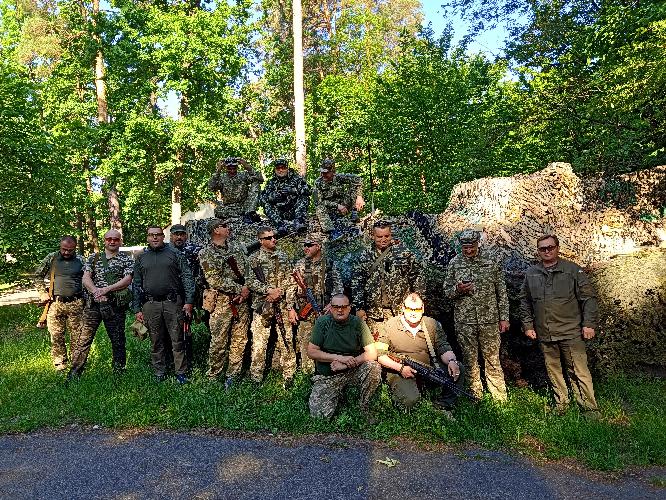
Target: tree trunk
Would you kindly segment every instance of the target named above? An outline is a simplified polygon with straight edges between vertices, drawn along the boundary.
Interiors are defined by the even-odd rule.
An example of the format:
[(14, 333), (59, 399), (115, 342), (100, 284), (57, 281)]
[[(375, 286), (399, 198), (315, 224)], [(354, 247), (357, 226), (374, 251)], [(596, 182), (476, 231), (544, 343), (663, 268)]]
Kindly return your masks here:
[(109, 211), (110, 223), (110, 227), (119, 231), (122, 231), (122, 223), (120, 217), (120, 204), (117, 189), (112, 185), (109, 189), (107, 195), (108, 207)]
[(91, 203), (93, 196), (93, 190), (90, 175), (90, 168), (87, 158), (84, 162), (84, 169), (86, 176), (86, 194), (87, 192), (85, 219), (86, 217), (86, 229), (89, 251), (99, 252), (99, 248), (98, 239), (99, 237), (96, 225), (96, 221), (94, 212), (94, 208)]
[(307, 172), (306, 157), (306, 139), (304, 119), (304, 100), (303, 77), (303, 58), (302, 35), (302, 13), (301, 0), (293, 0), (293, 25), (294, 51), (293, 55), (294, 65), (294, 106), (295, 128), (296, 152), (296, 162), (300, 173), (304, 178)]

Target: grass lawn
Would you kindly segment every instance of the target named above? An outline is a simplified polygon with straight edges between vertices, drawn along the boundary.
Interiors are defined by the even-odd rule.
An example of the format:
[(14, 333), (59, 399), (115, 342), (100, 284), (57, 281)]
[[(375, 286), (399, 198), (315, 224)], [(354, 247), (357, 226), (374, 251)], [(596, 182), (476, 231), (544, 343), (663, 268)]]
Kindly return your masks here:
[[(85, 373), (79, 381), (66, 385), (63, 376), (55, 373), (50, 361), (50, 344), (46, 331), (33, 328), (41, 311), (35, 306), (0, 307), (0, 432), (22, 432), (44, 427), (56, 427), (74, 423), (114, 428), (151, 427), (174, 429), (211, 428), (252, 432), (287, 433), (297, 435), (316, 433), (340, 433), (389, 442), (400, 436), (423, 443), (475, 445), (493, 449), (513, 449), (540, 459), (574, 458), (595, 469), (612, 470), (631, 465), (666, 465), (666, 380), (652, 378), (618, 377), (596, 382), (596, 392), (604, 419), (598, 422), (585, 420), (574, 407), (563, 417), (549, 412), (547, 396), (526, 389), (510, 388), (508, 403), (499, 405), (486, 400), (476, 406), (463, 401), (454, 411), (456, 422), (448, 421), (425, 400), (409, 415), (391, 405), (387, 389), (384, 385), (373, 403), (373, 411), (380, 417), (378, 425), (368, 426), (353, 404), (345, 404), (330, 422), (310, 418), (307, 406), (310, 384), (308, 377), (299, 376), (290, 391), (283, 390), (280, 377), (272, 376), (260, 386), (243, 381), (226, 392), (221, 384), (206, 380), (204, 354), (196, 361), (191, 383), (181, 387), (172, 380), (159, 384), (155, 382), (149, 364), (149, 342), (128, 337), (128, 371), (120, 378), (113, 377), (110, 365), (110, 344), (104, 331), (98, 332)], [(202, 348), (204, 340), (200, 326), (195, 328), (195, 348)]]

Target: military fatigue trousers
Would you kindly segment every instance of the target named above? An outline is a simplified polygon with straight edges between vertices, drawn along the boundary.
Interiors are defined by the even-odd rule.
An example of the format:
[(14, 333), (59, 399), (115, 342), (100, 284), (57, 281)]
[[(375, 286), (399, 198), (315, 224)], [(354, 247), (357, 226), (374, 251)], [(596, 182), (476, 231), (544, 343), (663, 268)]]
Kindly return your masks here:
[(456, 331), (466, 367), (466, 379), (470, 392), (477, 397), (482, 397), (483, 387), (480, 375), (479, 353), (484, 364), (484, 376), (487, 388), (493, 398), (500, 401), (505, 401), (507, 397), (505, 381), (499, 357), (500, 347), (500, 335), (497, 324), (456, 324)]
[[(250, 370), (250, 376), (253, 381), (258, 382), (262, 381), (265, 367), (267, 350), (271, 329), (271, 322), (264, 320), (261, 314), (255, 312), (251, 325), (252, 335), (252, 356)], [(283, 308), (282, 313), (285, 323), (286, 338), (289, 349), (286, 349), (281, 335), (278, 329), (277, 338), (273, 355), (274, 365), (277, 358), (283, 374), (284, 381), (292, 379), (296, 369), (296, 357), (293, 348), (293, 331), (290, 324), (287, 319), (288, 315)]]
[(47, 328), (50, 335), (52, 360), (56, 370), (60, 371), (67, 369), (68, 356), (65, 335), (66, 329), (69, 333), (70, 339), (70, 352), (77, 343), (80, 335), (82, 318), (84, 303), (84, 299), (78, 299), (70, 302), (60, 302), (56, 301), (50, 304), (47, 316)]
[(307, 354), (307, 347), (310, 342), (313, 328), (317, 316), (313, 313), (306, 319), (302, 320), (298, 323), (296, 337), (296, 347), (299, 351), (301, 356), (300, 363), (301, 363), (300, 368), (304, 373), (311, 374), (314, 372), (314, 362)]
[(584, 411), (596, 411), (598, 408), (594, 393), (592, 378), (588, 367), (585, 342), (581, 337), (573, 339), (549, 342), (539, 342), (545, 361), (547, 372), (554, 394), (556, 406), (563, 409), (569, 402), (569, 393), (563, 372), (564, 367), (571, 386), (575, 399)]
[(188, 369), (183, 334), (183, 303), (180, 297), (176, 303), (168, 300), (160, 301), (148, 301), (143, 306), (144, 322), (149, 331), (151, 339), (151, 362), (155, 375), (163, 377), (166, 373), (166, 347), (170, 339), (176, 375), (185, 375)]
[(372, 396), (381, 383), (381, 366), (375, 361), (367, 361), (356, 367), (341, 373), (329, 376), (319, 375), (314, 375), (312, 379), (313, 385), (309, 401), (310, 412), (313, 417), (328, 418), (333, 415), (345, 388), (350, 385), (354, 385), (360, 387), (360, 406), (366, 408)]
[(209, 378), (216, 378), (222, 374), (228, 361), (227, 376), (232, 377), (239, 375), (242, 367), (243, 356), (248, 340), (249, 314), (249, 305), (246, 301), (236, 306), (238, 317), (233, 316), (228, 296), (220, 293), (214, 310), (210, 317), (210, 327), (211, 337), (209, 351), (209, 368), (207, 374)]
[(121, 370), (125, 368), (126, 362), (126, 344), (125, 331), (126, 309), (122, 309), (112, 306), (110, 310), (112, 316), (103, 320), (98, 303), (93, 303), (84, 309), (81, 333), (76, 344), (72, 349), (72, 359), (71, 368), (72, 372), (78, 374), (82, 373), (85, 367), (92, 344), (99, 326), (103, 322), (111, 343), (112, 349), (112, 366), (114, 370)]
[[(389, 387), (394, 403), (407, 409), (410, 409), (416, 405), (421, 397), (421, 390), (427, 387), (435, 387), (435, 384), (427, 384), (423, 381), (416, 378), (404, 378), (396, 373), (390, 372), (386, 374), (386, 381)], [(442, 394), (440, 400), (446, 404), (451, 406), (457, 401), (457, 395), (450, 389), (446, 387), (442, 387)], [(460, 376), (456, 382), (457, 387), (462, 387), (465, 374), (464, 366), (460, 363)]]

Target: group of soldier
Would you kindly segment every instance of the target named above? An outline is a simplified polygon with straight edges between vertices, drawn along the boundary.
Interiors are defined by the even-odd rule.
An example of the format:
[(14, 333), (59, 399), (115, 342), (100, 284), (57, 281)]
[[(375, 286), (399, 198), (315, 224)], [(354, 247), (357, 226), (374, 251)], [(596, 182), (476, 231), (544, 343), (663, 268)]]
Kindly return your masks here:
[[(158, 382), (166, 379), (171, 363), (178, 383), (187, 383), (192, 361), (191, 337), (187, 329), (193, 314), (205, 309), (210, 335), (207, 376), (230, 387), (241, 378), (244, 354), (251, 341), (249, 378), (256, 383), (263, 381), (272, 330), (276, 332), (272, 366), (281, 370), (285, 388), (290, 387), (297, 369), (312, 376), (312, 390), (309, 403), (312, 416), (331, 417), (348, 385), (359, 385), (361, 409), (369, 416), (368, 403), (384, 377), (395, 403), (409, 409), (418, 402), (428, 385), (407, 360), (443, 370), (458, 388), (464, 383), (473, 397), (481, 397), (485, 387), (492, 398), (505, 402), (507, 393), (499, 355), (501, 334), (509, 330), (509, 307), (503, 268), (480, 248), (481, 232), (469, 228), (458, 236), (462, 251), (448, 264), (443, 294), (454, 303), (455, 330), (463, 361), (459, 363), (438, 321), (424, 315), (424, 272), (413, 254), (393, 236), (391, 223), (378, 220), (372, 228), (372, 244), (363, 251), (353, 270), (351, 286), (345, 289), (336, 263), (324, 253), (325, 244), (353, 225), (355, 215), (364, 206), (360, 178), (336, 172), (332, 160), (323, 161), (312, 195), (320, 231), (306, 232), (310, 187), (284, 160), (274, 161), (274, 174), (262, 192), (257, 188), (264, 178), (243, 160), (229, 158), (220, 163), (208, 186), (222, 196), (208, 225), (209, 239), (203, 248), (188, 242), (185, 226), (172, 225), (168, 245), (162, 226), (147, 227), (147, 248), (134, 259), (120, 250), (122, 235), (112, 228), (104, 236), (104, 249), (83, 260), (76, 253), (76, 240), (69, 235), (62, 238), (59, 251), (49, 254), (37, 269), (37, 282), (42, 290), (42, 299), (50, 304), (46, 321), (51, 338), (53, 363), (57, 370), (68, 370), (68, 381), (82, 374), (96, 331), (103, 321), (112, 344), (114, 370), (122, 374), (126, 364), (125, 323), (128, 308), (135, 312), (134, 334), (151, 336), (151, 365)], [(521, 294), (521, 315), (525, 335), (539, 341), (558, 411), (565, 411), (569, 403), (569, 384), (578, 403), (587, 415), (599, 414), (583, 342), (595, 335), (597, 310), (595, 294), (581, 267), (559, 257), (559, 240), (548, 234), (536, 242), (540, 262), (527, 271)], [(261, 205), (271, 225), (260, 225), (256, 231), (258, 250), (248, 256), (247, 247), (233, 238), (234, 226), (260, 221), (256, 208)], [(293, 266), (278, 244), (277, 237), (286, 231), (302, 234), (303, 257)], [(449, 416), (457, 393), (447, 385), (433, 403)], [(70, 363), (65, 342), (65, 328), (70, 334)]]

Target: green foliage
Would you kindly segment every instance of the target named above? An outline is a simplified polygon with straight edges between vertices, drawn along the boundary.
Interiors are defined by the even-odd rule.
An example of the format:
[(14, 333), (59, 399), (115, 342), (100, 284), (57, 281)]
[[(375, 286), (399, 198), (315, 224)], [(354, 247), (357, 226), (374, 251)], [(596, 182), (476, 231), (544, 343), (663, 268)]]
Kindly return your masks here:
[(406, 437), (420, 443), (439, 443), (515, 449), (537, 458), (576, 458), (593, 469), (613, 470), (632, 465), (666, 465), (666, 381), (657, 379), (621, 377), (597, 382), (596, 388), (604, 419), (598, 422), (585, 420), (574, 407), (563, 417), (548, 411), (547, 398), (528, 389), (509, 388), (509, 403), (498, 405), (486, 399), (476, 407), (462, 400), (454, 411), (456, 422), (449, 421), (426, 399), (409, 414), (392, 405), (387, 387), (383, 385), (372, 403), (372, 410), (379, 420), (378, 425), (368, 426), (356, 408), (357, 393), (353, 391), (330, 422), (309, 417), (307, 402), (311, 386), (308, 377), (299, 375), (290, 391), (283, 390), (280, 377), (272, 374), (261, 386), (244, 381), (225, 391), (219, 383), (208, 381), (206, 375), (205, 343), (201, 327), (195, 327), (195, 368), (191, 383), (182, 387), (172, 380), (159, 384), (155, 382), (149, 365), (150, 343), (128, 336), (128, 371), (120, 378), (114, 377), (110, 366), (111, 350), (107, 335), (100, 329), (93, 346), (87, 369), (79, 381), (65, 385), (63, 378), (55, 373), (51, 365), (49, 340), (44, 331), (33, 328), (40, 311), (36, 306), (0, 307), (0, 432), (23, 432), (45, 427), (59, 427), (74, 423), (118, 428), (157, 427), (169, 429), (211, 428), (236, 431), (302, 434), (341, 433), (387, 442), (396, 437)]

